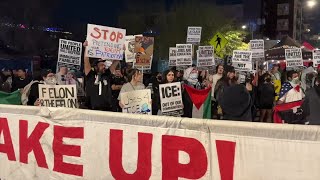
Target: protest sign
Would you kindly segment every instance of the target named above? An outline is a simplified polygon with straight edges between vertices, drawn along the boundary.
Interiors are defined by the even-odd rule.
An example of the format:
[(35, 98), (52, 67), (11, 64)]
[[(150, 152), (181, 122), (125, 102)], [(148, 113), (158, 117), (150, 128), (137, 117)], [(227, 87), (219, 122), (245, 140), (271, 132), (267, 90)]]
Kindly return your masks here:
[(156, 116), (147, 116), (119, 113), (92, 111), (80, 109), (52, 108), (42, 108), (26, 106), (16, 106), (0, 105), (0, 178), (5, 180), (16, 179), (61, 179), (66, 180), (111, 179), (166, 180), (170, 179), (237, 180), (320, 180), (319, 166), (320, 152), (320, 127), (284, 124), (275, 124), (229, 121), (222, 121)]
[(185, 66), (192, 65), (192, 44), (178, 44), (176, 45), (177, 51), (177, 58), (176, 65), (179, 66)]
[(187, 42), (185, 43), (190, 44), (196, 44), (194, 45), (200, 44), (201, 39), (201, 35), (202, 27), (188, 27), (187, 40)]
[(59, 71), (60, 67), (66, 67), (69, 69), (75, 69), (80, 70), (81, 66), (82, 47), (82, 43), (68, 40), (62, 39), (60, 39), (59, 42), (59, 48), (57, 66), (57, 72)]
[(160, 96), (161, 106), (161, 111), (163, 115), (178, 116), (183, 114), (183, 106), (181, 88), (181, 83), (179, 82), (175, 83), (165, 84), (160, 84), (159, 87)]
[(177, 48), (173, 47), (170, 47), (169, 50), (169, 65), (168, 63), (169, 67), (176, 66), (177, 56)]
[(116, 60), (123, 60), (124, 48), (126, 32), (126, 30), (124, 29), (115, 28), (104, 26), (89, 24), (88, 23), (87, 32), (87, 39), (88, 43), (87, 52), (88, 57), (105, 59)]
[(197, 52), (197, 67), (210, 67), (214, 65), (215, 65), (214, 56), (214, 51), (213, 46), (199, 46), (199, 48)]
[(120, 94), (121, 98), (121, 102), (124, 106), (123, 111), (124, 113), (139, 114), (145, 114), (152, 115), (151, 107), (151, 91), (150, 89), (146, 89), (144, 90), (139, 90), (123, 93)]
[(318, 67), (319, 64), (320, 66), (320, 50), (313, 50), (313, 63), (314, 67)]
[(153, 57), (154, 43), (154, 37), (139, 36), (135, 36), (135, 48), (134, 52), (136, 53), (136, 61), (134, 64), (135, 68), (151, 69), (152, 61)]
[(250, 62), (242, 62), (238, 61), (240, 62), (232, 62), (232, 66), (234, 67), (236, 71), (252, 71), (253, 69), (253, 64)]
[(135, 45), (135, 36), (126, 36), (125, 39), (126, 40), (125, 45), (125, 59), (127, 63), (130, 62), (135, 62), (136, 58), (135, 60), (135, 51), (134, 53)]
[(252, 57), (252, 52), (250, 51), (235, 50), (233, 51), (232, 62), (232, 66), (234, 66), (236, 71), (251, 71), (253, 70)]
[(61, 107), (76, 108), (78, 107), (77, 94), (77, 90), (76, 85), (49, 85), (39, 84), (39, 96), (40, 104), (41, 106), (50, 107)]
[(264, 40), (250, 40), (250, 51), (252, 51), (252, 58), (254, 59), (258, 59), (266, 57), (264, 55)]
[(285, 49), (285, 53), (286, 65), (288, 67), (298, 67), (303, 66), (302, 52), (301, 48), (296, 48), (294, 49)]

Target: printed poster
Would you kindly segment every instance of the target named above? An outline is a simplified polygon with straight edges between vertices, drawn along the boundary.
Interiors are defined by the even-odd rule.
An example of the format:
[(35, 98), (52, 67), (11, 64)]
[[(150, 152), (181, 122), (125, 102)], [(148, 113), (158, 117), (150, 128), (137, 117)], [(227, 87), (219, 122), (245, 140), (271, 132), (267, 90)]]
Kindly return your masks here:
[(181, 83), (179, 82), (176, 83), (162, 84), (159, 85), (161, 111), (163, 115), (174, 116), (179, 116), (183, 114), (183, 106), (181, 88)]

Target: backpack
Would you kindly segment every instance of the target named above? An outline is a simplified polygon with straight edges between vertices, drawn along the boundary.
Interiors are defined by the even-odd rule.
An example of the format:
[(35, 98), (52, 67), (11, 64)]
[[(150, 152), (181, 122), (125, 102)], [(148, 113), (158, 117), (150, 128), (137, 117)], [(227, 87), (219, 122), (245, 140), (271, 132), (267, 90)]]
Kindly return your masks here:
[(35, 83), (40, 83), (40, 81), (31, 81), (30, 83), (23, 88), (21, 96), (21, 101), (22, 105), (27, 105), (28, 101), (29, 93), (30, 95), (31, 86)]

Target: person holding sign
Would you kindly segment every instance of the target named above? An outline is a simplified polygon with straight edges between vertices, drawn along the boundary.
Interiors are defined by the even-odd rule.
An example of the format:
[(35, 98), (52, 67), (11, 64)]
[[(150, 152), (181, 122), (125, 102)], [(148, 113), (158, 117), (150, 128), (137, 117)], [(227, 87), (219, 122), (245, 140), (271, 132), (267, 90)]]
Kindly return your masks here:
[(143, 79), (143, 75), (141, 71), (137, 69), (132, 69), (128, 71), (127, 79), (128, 77), (128, 83), (124, 84), (121, 89), (120, 92), (118, 99), (119, 101), (119, 105), (122, 109), (124, 108), (124, 104), (121, 103), (121, 94), (124, 93), (139, 90), (144, 90), (145, 88), (144, 84), (142, 83)]
[[(115, 69), (118, 63), (118, 61), (114, 61), (107, 71), (105, 63), (106, 60), (98, 59), (97, 58), (93, 59), (93, 70), (90, 63), (89, 58), (87, 55), (87, 50), (84, 52), (86, 52), (84, 58), (84, 68), (86, 79), (86, 88), (87, 106), (91, 109), (93, 110), (110, 111), (112, 110), (112, 95), (110, 79), (111, 73), (111, 68)], [(84, 46), (86, 49), (88, 45), (87, 40), (84, 44)]]

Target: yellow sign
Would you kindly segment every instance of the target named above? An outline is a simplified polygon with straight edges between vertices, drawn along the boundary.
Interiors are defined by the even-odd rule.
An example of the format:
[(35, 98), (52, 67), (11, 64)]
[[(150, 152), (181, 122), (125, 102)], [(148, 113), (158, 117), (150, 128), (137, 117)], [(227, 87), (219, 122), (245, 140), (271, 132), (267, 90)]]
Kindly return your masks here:
[[(279, 80), (274, 80), (273, 83), (274, 83), (275, 91), (276, 94), (279, 94), (281, 90), (281, 81)], [(280, 96), (276, 96), (275, 99), (277, 101), (279, 97)]]
[(210, 43), (213, 47), (214, 45), (214, 49), (217, 54), (225, 47), (228, 42), (228, 40), (219, 32), (218, 31), (212, 39), (211, 39)]

